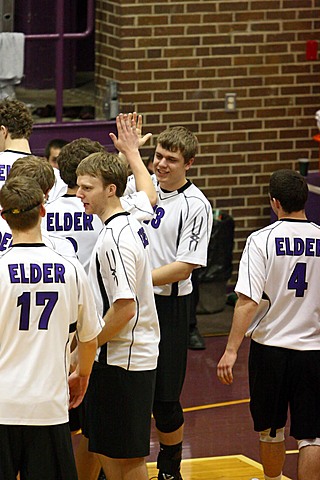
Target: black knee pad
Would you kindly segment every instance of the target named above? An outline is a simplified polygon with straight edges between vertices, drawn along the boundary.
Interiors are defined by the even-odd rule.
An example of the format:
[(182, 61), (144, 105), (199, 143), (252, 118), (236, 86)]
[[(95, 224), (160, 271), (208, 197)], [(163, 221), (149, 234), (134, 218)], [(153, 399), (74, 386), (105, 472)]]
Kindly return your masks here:
[(155, 401), (153, 408), (153, 415), (155, 419), (157, 429), (161, 432), (165, 433), (169, 433), (173, 432), (177, 430), (182, 426), (184, 422), (184, 418), (182, 408), (179, 402), (169, 402)]

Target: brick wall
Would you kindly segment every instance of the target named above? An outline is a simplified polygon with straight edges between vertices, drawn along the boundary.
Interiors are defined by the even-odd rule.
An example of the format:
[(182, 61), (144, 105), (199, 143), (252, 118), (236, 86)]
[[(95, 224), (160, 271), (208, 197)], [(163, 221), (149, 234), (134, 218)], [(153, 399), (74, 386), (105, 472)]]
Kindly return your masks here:
[[(106, 79), (116, 79), (119, 87), (120, 111), (127, 112), (134, 109), (143, 114), (146, 130), (156, 134), (166, 127), (180, 124), (188, 127), (198, 135), (200, 150), (190, 176), (212, 202), (213, 207), (223, 209), (235, 218), (234, 274), (231, 283), (236, 278), (237, 266), (246, 237), (254, 230), (268, 224), (270, 215), (266, 189), (271, 171), (281, 168), (297, 168), (298, 157), (308, 157), (312, 160), (311, 169), (317, 169), (318, 148), (312, 137), (318, 132), (314, 115), (320, 104), (319, 61), (306, 61), (306, 41), (319, 38), (318, 0), (251, 0), (247, 1), (203, 0), (96, 0), (96, 80), (99, 105), (104, 104)], [(235, 93), (237, 97), (237, 109), (233, 112), (225, 112), (225, 93)], [(141, 152), (147, 157), (152, 150), (151, 144)]]

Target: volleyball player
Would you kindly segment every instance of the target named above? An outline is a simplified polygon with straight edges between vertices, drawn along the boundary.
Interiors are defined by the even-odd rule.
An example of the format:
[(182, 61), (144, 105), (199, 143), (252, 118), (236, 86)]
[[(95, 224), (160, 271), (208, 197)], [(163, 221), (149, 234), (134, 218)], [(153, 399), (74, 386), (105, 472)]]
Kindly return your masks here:
[(103, 226), (99, 218), (95, 215), (88, 215), (84, 212), (81, 200), (76, 197), (77, 187), (76, 169), (81, 160), (92, 153), (101, 151), (105, 151), (104, 147), (98, 142), (85, 138), (79, 138), (63, 146), (58, 157), (58, 161), (60, 176), (67, 186), (67, 192), (53, 201), (46, 205), (46, 215), (43, 220), (42, 227), (50, 234), (57, 234), (68, 240), (72, 245), (81, 263), (87, 272), (89, 266), (90, 256), (100, 231)]
[[(104, 224), (91, 257), (89, 276), (90, 282), (93, 287), (98, 310), (105, 320), (105, 327), (98, 339), (100, 347), (85, 401), (85, 424), (84, 433), (89, 439), (89, 450), (97, 453), (108, 480), (127, 480), (132, 479), (147, 480), (148, 476), (144, 458), (149, 454), (151, 417), (158, 352), (159, 334), (159, 326), (153, 294), (151, 271), (147, 253), (149, 242), (141, 223), (123, 209), (120, 200), (127, 182), (127, 165), (115, 155), (104, 153), (95, 153), (81, 161), (77, 169), (78, 196), (83, 202), (87, 214), (96, 213)], [(119, 116), (124, 128), (131, 130), (131, 123), (126, 116)], [(135, 148), (124, 152), (128, 159), (128, 153), (140, 158), (137, 142)]]
[[(6, 99), (0, 102), (0, 188), (6, 180), (10, 170), (15, 161), (19, 158), (31, 155), (29, 140), (32, 132), (33, 122), (32, 116), (28, 108), (24, 103), (14, 99)], [(50, 201), (66, 192), (67, 187), (61, 179), (58, 170), (54, 169), (55, 182), (50, 191)]]
[[(58, 160), (61, 177), (68, 187), (67, 193), (54, 201), (46, 205), (46, 215), (43, 221), (43, 226), (50, 236), (54, 233), (62, 236), (71, 242), (84, 268), (88, 272), (90, 259), (93, 249), (103, 224), (97, 215), (85, 212), (81, 200), (75, 195), (78, 189), (77, 182), (76, 169), (82, 159), (93, 153), (101, 152), (105, 153), (105, 148), (98, 142), (85, 138), (79, 138), (66, 145), (61, 149)], [(153, 209), (149, 201), (155, 201), (155, 192), (153, 184), (140, 156), (136, 151), (136, 144), (143, 145), (151, 134), (141, 136), (141, 117), (134, 113), (127, 116), (129, 123), (132, 119), (138, 122), (137, 131), (133, 132), (125, 126), (124, 116), (120, 115), (117, 119), (117, 126), (118, 138), (114, 134), (112, 139), (117, 149), (123, 151), (138, 184), (140, 191), (127, 197), (121, 197), (120, 201), (124, 209), (131, 212), (138, 220), (153, 218)], [(87, 450), (87, 440), (82, 436), (74, 439), (76, 461), (79, 479), (96, 480), (101, 467), (99, 462), (95, 460), (94, 455)], [(82, 406), (78, 409), (73, 409), (70, 413), (70, 425), (71, 431), (79, 431), (81, 423)]]
[[(38, 183), (32, 178), (20, 176), (7, 180), (0, 192), (0, 201), (3, 208), (1, 214), (9, 224), (13, 237), (13, 245), (0, 258), (0, 290), (1, 298), (0, 327), (1, 346), (0, 365), (0, 479), (15, 480), (20, 470), (20, 479), (77, 480), (77, 475), (72, 450), (68, 420), (68, 408), (76, 407), (82, 400), (87, 387), (97, 344), (96, 337), (102, 329), (95, 307), (91, 291), (84, 271), (79, 263), (75, 264), (61, 256), (42, 242), (40, 226), (45, 210), (43, 205), (44, 195)], [(70, 350), (70, 343), (75, 333), (78, 340), (78, 366), (68, 381)]]
[(249, 235), (240, 263), (238, 280), (235, 289), (238, 296), (231, 329), (226, 349), (217, 367), (217, 374), (223, 384), (233, 383), (233, 367), (236, 361), (238, 350), (245, 335), (251, 338), (249, 361), (250, 407), (255, 431), (259, 432), (261, 460), (266, 480), (280, 480), (285, 459), (285, 440), (284, 433), (289, 405), (291, 419), (290, 434), (297, 439), (299, 448), (298, 471), (298, 480), (318, 480), (320, 469), (320, 341), (319, 335), (320, 311), (318, 291), (320, 264), (320, 227), (308, 221), (305, 214), (305, 205), (308, 194), (308, 187), (304, 177), (292, 170), (278, 170), (271, 175), (269, 189), (271, 206), (278, 218), (276, 222)]
[[(55, 180), (52, 166), (47, 161), (44, 157), (38, 157), (31, 155), (17, 159), (12, 166), (8, 175), (8, 178), (12, 178), (15, 176), (25, 176), (33, 178), (37, 181), (43, 192), (45, 200), (47, 200), (50, 191), (54, 184)], [(62, 237), (51, 232), (46, 232), (42, 230), (42, 236), (44, 243), (65, 257), (77, 258), (75, 252), (70, 242)], [(0, 221), (0, 252), (6, 250), (11, 244), (12, 240), (12, 236), (10, 228), (6, 221), (1, 216)]]
[(0, 189), (6, 180), (11, 167), (15, 160), (19, 158), (31, 154), (29, 139), (32, 133), (33, 121), (31, 113), (25, 104), (15, 99), (6, 99), (0, 102)]
[[(186, 175), (194, 161), (198, 146), (198, 141), (194, 134), (184, 127), (174, 127), (164, 131), (158, 136), (153, 164), (155, 173), (153, 178), (158, 197), (155, 208), (155, 218), (145, 224), (150, 246), (152, 273), (156, 305), (160, 324), (161, 338), (160, 342), (155, 395), (153, 410), (160, 446), (158, 458), (159, 479), (177, 480), (181, 479), (180, 468), (182, 449), (184, 419), (180, 400), (180, 396), (185, 376), (189, 333), (190, 302), (192, 289), (191, 274), (194, 268), (206, 265), (207, 250), (212, 224), (212, 210), (208, 201), (201, 191), (187, 179)], [(131, 176), (128, 183), (128, 194), (135, 189), (134, 180)]]

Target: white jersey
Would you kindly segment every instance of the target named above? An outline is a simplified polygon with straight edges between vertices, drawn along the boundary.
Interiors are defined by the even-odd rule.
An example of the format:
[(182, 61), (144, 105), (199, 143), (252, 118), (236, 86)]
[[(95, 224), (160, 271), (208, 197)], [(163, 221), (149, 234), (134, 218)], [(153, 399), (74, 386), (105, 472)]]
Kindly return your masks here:
[[(210, 203), (201, 191), (189, 181), (180, 189), (172, 192), (162, 191), (154, 175), (152, 175), (158, 197), (157, 204), (154, 208), (155, 213), (153, 219), (145, 223), (146, 229), (150, 243), (150, 257), (152, 269), (177, 261), (203, 266), (206, 266), (208, 245), (212, 227), (212, 209)], [(189, 294), (192, 290), (191, 276), (187, 279), (181, 281), (177, 284), (170, 284), (154, 287), (154, 293), (167, 296), (174, 295), (180, 296)], [(126, 193), (135, 190), (134, 178), (129, 177)]]
[(54, 167), (53, 168), (53, 169), (55, 177), (55, 182), (52, 188), (49, 192), (48, 198), (47, 202), (48, 204), (55, 200), (61, 196), (67, 193), (68, 188), (66, 184), (62, 179), (60, 175), (60, 170)]
[[(64, 238), (54, 234), (50, 234), (42, 229), (42, 239), (45, 244), (46, 245), (54, 250), (58, 253), (66, 257), (77, 258), (75, 251), (72, 245), (68, 240)], [(10, 228), (7, 222), (0, 215), (0, 254), (12, 246), (12, 233)]]
[[(42, 222), (43, 228), (49, 233), (53, 232), (68, 239), (72, 244), (80, 261), (88, 273), (91, 254), (99, 234), (104, 225), (97, 215), (86, 214), (81, 199), (76, 197), (75, 195), (65, 194), (54, 201), (46, 205), (46, 215)], [(153, 214), (153, 210), (151, 205), (145, 192), (140, 192), (126, 197), (119, 198), (124, 209), (133, 213), (135, 217), (140, 220), (152, 218)]]
[(98, 352), (97, 359), (101, 361), (101, 355), (103, 355), (103, 362), (130, 370), (142, 371), (155, 369), (157, 365), (158, 347), (160, 333), (152, 286), (151, 270), (147, 253), (148, 241), (144, 229), (140, 223), (128, 213), (123, 212), (109, 218), (100, 234), (91, 258), (89, 277), (90, 283), (93, 289), (99, 314), (104, 317), (110, 305), (119, 299), (134, 299), (136, 303), (136, 313), (124, 328)]
[(74, 195), (65, 194), (54, 201), (46, 205), (46, 214), (42, 221), (42, 227), (50, 234), (54, 233), (67, 239), (73, 248), (86, 271), (88, 273), (91, 254), (97, 239), (99, 233), (103, 227), (103, 224), (97, 215), (86, 214), (81, 200)]
[(17, 244), (0, 256), (0, 289), (1, 301), (0, 324), (0, 424), (15, 425), (54, 425), (68, 422), (68, 381), (70, 349), (71, 340), (75, 332), (80, 341), (85, 342), (93, 339), (101, 332), (101, 321), (97, 314), (92, 293), (84, 270), (78, 261), (73, 262), (64, 258), (41, 243), (36, 244)]
[(0, 152), (0, 188), (1, 188), (7, 179), (10, 170), (15, 160), (31, 155), (32, 154), (20, 151), (8, 150), (4, 150), (6, 151)]
[(301, 220), (283, 219), (250, 235), (247, 240), (240, 263), (238, 280), (234, 291), (245, 295), (259, 304), (257, 313), (246, 335), (261, 344), (299, 350), (320, 350), (320, 305), (318, 295), (320, 264), (320, 227), (307, 221)]

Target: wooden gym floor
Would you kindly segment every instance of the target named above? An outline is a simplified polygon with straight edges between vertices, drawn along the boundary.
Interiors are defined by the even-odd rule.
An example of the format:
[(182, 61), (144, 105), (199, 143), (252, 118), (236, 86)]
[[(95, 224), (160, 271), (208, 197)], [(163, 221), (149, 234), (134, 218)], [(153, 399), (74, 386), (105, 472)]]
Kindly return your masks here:
[[(224, 350), (227, 338), (225, 335), (206, 337), (206, 350), (199, 351), (189, 350), (187, 375), (182, 396), (182, 402), (185, 413), (185, 437), (183, 451), (182, 476), (184, 480), (241, 480), (264, 479), (262, 469), (259, 462), (258, 443), (258, 436), (253, 430), (249, 409), (249, 401), (247, 367), (247, 359), (250, 340), (245, 339), (240, 349), (237, 363), (234, 370), (235, 383), (231, 386), (221, 385), (216, 376), (216, 366)], [(296, 480), (297, 448), (294, 439), (290, 438), (286, 429), (286, 443), (287, 453), (283, 479)], [(151, 451), (148, 459), (149, 477), (155, 476), (157, 472), (155, 464), (158, 450), (156, 434), (153, 425), (151, 437)], [(213, 318), (220, 314), (214, 314)]]

